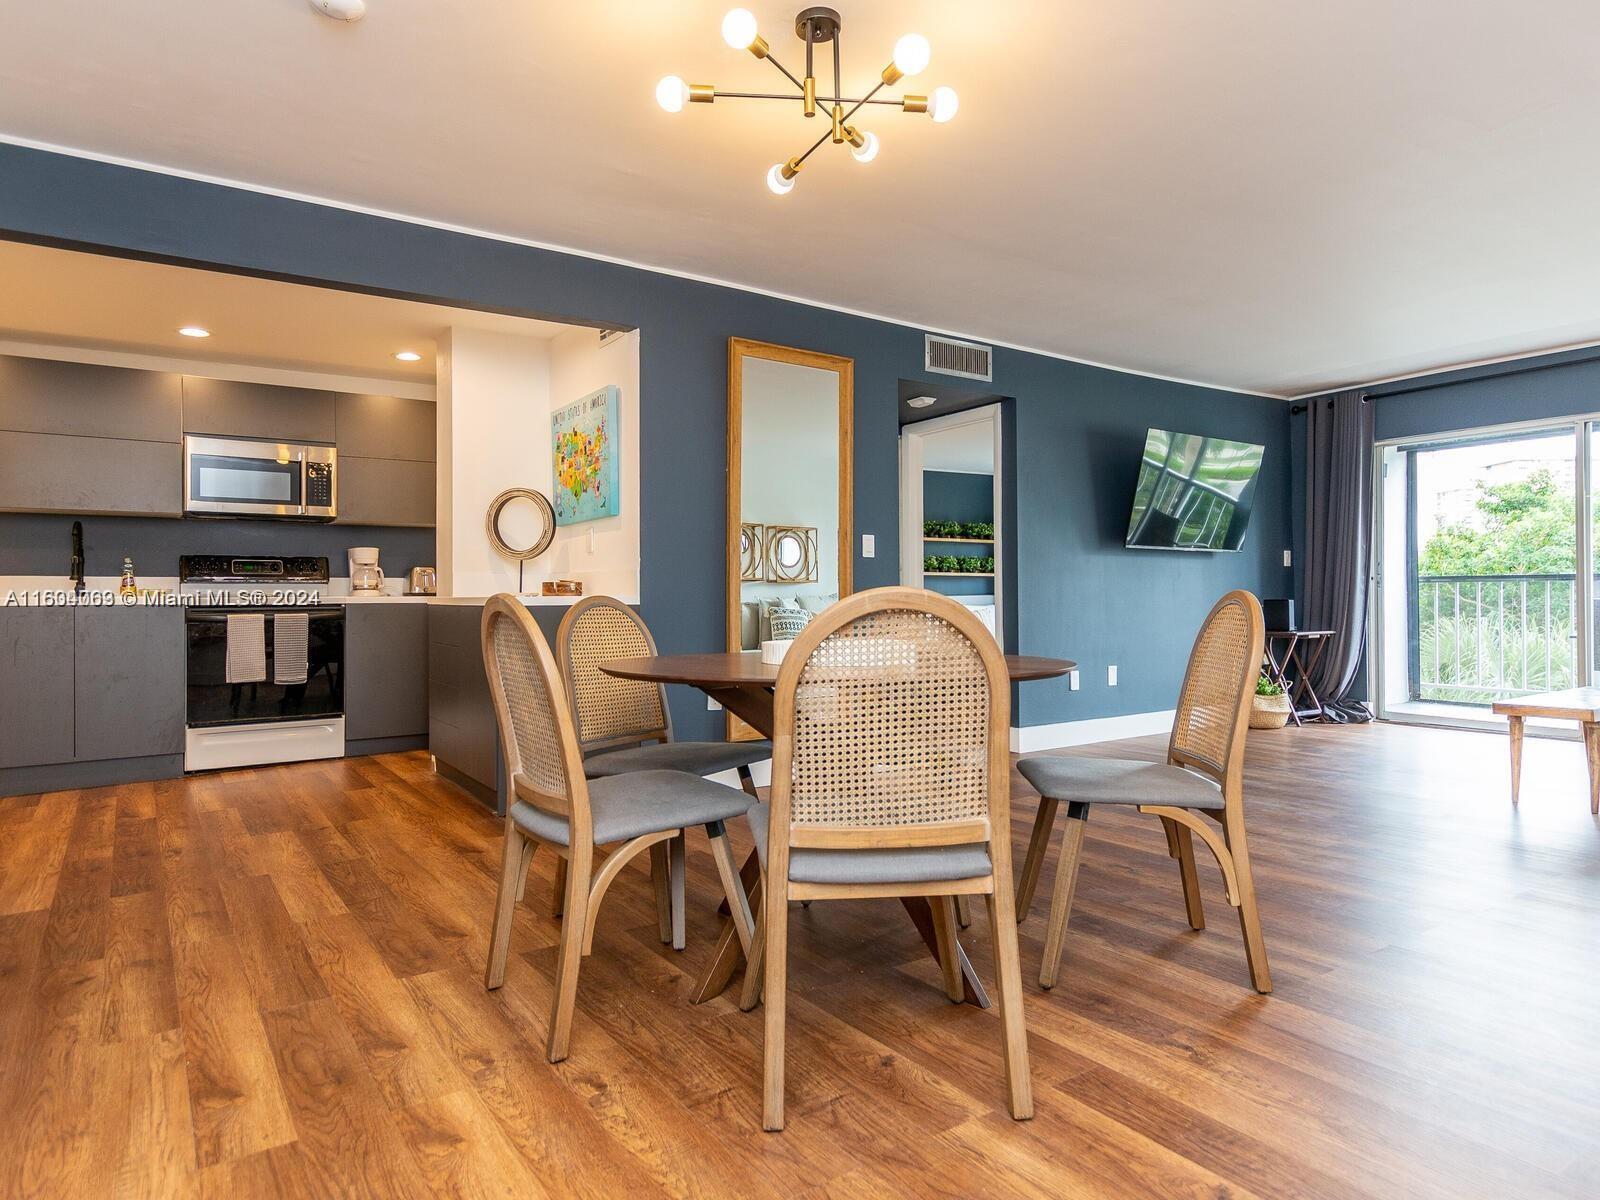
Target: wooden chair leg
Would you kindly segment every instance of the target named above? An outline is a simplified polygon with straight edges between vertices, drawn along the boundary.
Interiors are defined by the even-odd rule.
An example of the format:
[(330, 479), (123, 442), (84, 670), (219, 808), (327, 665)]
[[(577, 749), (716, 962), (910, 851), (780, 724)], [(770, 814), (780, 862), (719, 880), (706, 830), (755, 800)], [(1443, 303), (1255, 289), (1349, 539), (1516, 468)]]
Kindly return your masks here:
[(1260, 994), (1272, 993), (1273, 987), (1257, 902), (1242, 815), (1236, 817), (1229, 815), (1224, 828), (1237, 884), (1240, 920), (1252, 985)]
[(536, 839), (525, 837), (522, 852), (521, 862), (518, 869), (516, 899), (519, 904), (524, 898), (531, 864), (537, 845)]
[(484, 981), (486, 989), (492, 990), (500, 987), (504, 981), (513, 918), (519, 886), (517, 873), (519, 866), (523, 866), (525, 876), (527, 857), (535, 843), (530, 839), (525, 838), (515, 826), (508, 823), (503, 844), (502, 861), (502, 872), (497, 894)]
[(750, 1012), (759, 1004), (764, 980), (764, 964), (765, 930), (764, 910), (758, 905), (751, 944), (749, 948), (744, 979), (738, 1006), (742, 1012)]
[(930, 902), (943, 977), (948, 997), (954, 1003), (963, 1003), (965, 994), (965, 987), (960, 965), (954, 898), (949, 896), (930, 897)]
[(784, 1124), (786, 988), (788, 901), (786, 882), (780, 879), (775, 889), (768, 891), (764, 908), (765, 950), (764, 981), (763, 1127), (767, 1131), (782, 1131)]
[(1046, 989), (1052, 988), (1057, 980), (1074, 898), (1088, 813), (1088, 804), (1069, 803), (1067, 818), (1064, 822), (1060, 853), (1053, 891), (1039, 978), (1040, 986)]
[(1189, 828), (1167, 818), (1162, 819), (1168, 827), (1169, 846), (1176, 847), (1172, 854), (1179, 865), (1187, 919), (1192, 929), (1201, 930), (1205, 929), (1204, 907), (1199, 887), (1192, 833)]
[(664, 843), (658, 843), (650, 848), (652, 881), (655, 897), (658, 922), (658, 934), (661, 944), (671, 944), (673, 935), (673, 910), (670, 886), (670, 870), (668, 860), (668, 846)]
[(754, 930), (754, 923), (738, 869), (734, 862), (725, 827), (721, 821), (710, 822), (706, 827), (712, 853), (730, 910), (730, 915), (742, 949), (748, 961)]
[(736, 770), (743, 790), (754, 799), (759, 800), (759, 796), (749, 767), (741, 765)]
[(685, 904), (686, 886), (686, 836), (681, 832), (668, 843), (668, 857), (671, 913), (671, 943), (674, 950), (681, 951), (686, 947), (686, 908)]
[(1009, 1110), (1014, 1120), (1027, 1120), (1034, 1116), (1026, 1030), (1024, 1018), (1016, 920), (1010, 884), (1008, 864), (1006, 878), (995, 878), (995, 890), (987, 897), (989, 921), (995, 940), (996, 981), (1001, 1013), (1002, 1050), (1005, 1064)]
[(969, 928), (971, 924), (971, 916), (970, 897), (965, 894), (955, 897), (955, 905), (957, 924), (963, 930)]
[(568, 860), (564, 857), (558, 857), (555, 869), (552, 900), (552, 915), (558, 919), (563, 917), (568, 869)]
[(1016, 909), (1019, 922), (1029, 916), (1049, 838), (1054, 823), (1059, 801), (1049, 797), (1041, 797), (1039, 807), (1016, 894)]
[(547, 1042), (547, 1059), (551, 1064), (563, 1061), (568, 1055), (578, 978), (582, 960), (592, 863), (592, 847), (584, 846), (570, 849), (571, 858), (565, 874), (564, 915), (558, 952), (554, 1002)]

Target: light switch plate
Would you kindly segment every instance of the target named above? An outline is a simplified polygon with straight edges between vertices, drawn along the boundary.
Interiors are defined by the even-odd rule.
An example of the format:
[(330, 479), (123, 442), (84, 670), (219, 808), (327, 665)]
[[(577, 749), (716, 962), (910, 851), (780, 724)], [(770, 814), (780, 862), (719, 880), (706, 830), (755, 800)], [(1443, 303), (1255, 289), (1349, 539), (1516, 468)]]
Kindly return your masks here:
[(862, 535), (862, 556), (865, 558), (875, 558), (875, 534), (866, 533)]
[(1079, 670), (1075, 669), (1069, 672), (1069, 690), (1074, 691), (1080, 690), (1080, 674)]
[(1285, 549), (1283, 552), (1283, 566), (1287, 568), (1292, 566), (1292, 557), (1291, 550)]
[(1118, 667), (1114, 664), (1110, 664), (1107, 669), (1107, 682), (1108, 686), (1115, 687), (1118, 683)]

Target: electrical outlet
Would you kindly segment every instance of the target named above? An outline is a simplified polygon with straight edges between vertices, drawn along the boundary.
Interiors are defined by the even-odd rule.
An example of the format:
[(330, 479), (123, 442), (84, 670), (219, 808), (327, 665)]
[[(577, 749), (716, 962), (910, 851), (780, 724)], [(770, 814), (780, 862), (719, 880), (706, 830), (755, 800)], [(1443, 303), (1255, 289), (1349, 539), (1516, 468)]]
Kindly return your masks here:
[(707, 699), (707, 709), (712, 712), (721, 711), (723, 706), (713, 698), (708, 696)]
[(1118, 667), (1114, 664), (1108, 665), (1107, 672), (1107, 682), (1108, 686), (1115, 687), (1118, 683)]
[(1074, 691), (1080, 690), (1080, 674), (1079, 670), (1075, 669), (1069, 672), (1069, 690)]
[(866, 533), (862, 535), (862, 556), (865, 558), (875, 558), (875, 534)]
[(1283, 566), (1286, 568), (1291, 567), (1292, 563), (1292, 559), (1291, 550), (1285, 549), (1283, 552)]

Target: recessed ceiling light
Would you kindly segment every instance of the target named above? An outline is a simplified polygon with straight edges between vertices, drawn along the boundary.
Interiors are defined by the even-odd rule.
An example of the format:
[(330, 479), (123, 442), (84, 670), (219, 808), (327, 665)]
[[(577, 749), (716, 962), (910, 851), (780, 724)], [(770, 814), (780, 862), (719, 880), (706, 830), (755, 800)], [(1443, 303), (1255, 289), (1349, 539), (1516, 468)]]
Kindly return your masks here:
[(211, 336), (210, 331), (203, 327), (192, 325), (186, 325), (176, 330), (180, 335), (193, 338), (206, 338)]
[(906, 401), (908, 406), (916, 409), (920, 409), (932, 406), (937, 402), (935, 397), (924, 395), (910, 398)]
[(420, 353), (409, 350), (404, 350), (394, 354), (394, 358), (403, 362), (416, 362), (421, 360), (422, 356)]

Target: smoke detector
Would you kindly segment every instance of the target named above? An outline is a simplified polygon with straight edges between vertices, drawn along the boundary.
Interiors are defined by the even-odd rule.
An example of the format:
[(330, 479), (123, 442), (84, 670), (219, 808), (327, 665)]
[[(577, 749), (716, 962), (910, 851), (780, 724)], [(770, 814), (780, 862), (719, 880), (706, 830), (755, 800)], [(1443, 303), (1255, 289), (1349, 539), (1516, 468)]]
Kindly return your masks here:
[(937, 402), (934, 397), (925, 395), (907, 398), (906, 404), (911, 408), (920, 409), (932, 406)]
[(339, 21), (352, 22), (359, 20), (366, 14), (366, 0), (309, 0), (311, 7), (326, 16)]

